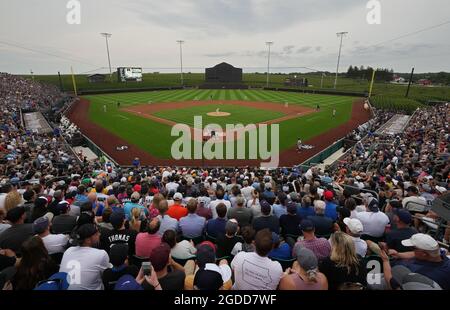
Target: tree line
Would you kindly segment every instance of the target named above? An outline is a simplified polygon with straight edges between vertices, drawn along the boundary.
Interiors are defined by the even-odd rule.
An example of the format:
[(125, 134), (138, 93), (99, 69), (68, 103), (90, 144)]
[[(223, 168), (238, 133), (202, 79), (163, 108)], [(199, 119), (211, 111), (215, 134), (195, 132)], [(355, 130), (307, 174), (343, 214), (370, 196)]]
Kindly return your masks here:
[[(375, 69), (369, 66), (365, 68), (364, 66), (356, 67), (358, 66), (350, 66), (347, 71), (346, 76), (346, 77), (350, 78), (359, 79), (365, 79), (369, 81), (372, 79), (372, 75), (374, 70)], [(392, 81), (394, 75), (394, 71), (393, 69), (383, 68), (376, 68), (377, 71), (375, 75), (375, 81)]]

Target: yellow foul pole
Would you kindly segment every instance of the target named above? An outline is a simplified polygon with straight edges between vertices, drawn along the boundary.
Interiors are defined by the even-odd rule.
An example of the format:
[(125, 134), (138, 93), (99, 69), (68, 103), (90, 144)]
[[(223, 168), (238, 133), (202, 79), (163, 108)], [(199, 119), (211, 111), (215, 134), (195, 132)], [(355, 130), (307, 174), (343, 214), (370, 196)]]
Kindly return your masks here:
[(369, 93), (368, 97), (370, 98), (372, 93), (374, 81), (376, 72), (376, 70), (373, 70), (372, 79), (370, 85)]
[(71, 66), (71, 72), (72, 78), (73, 88), (75, 95), (76, 97), (77, 95), (77, 90), (75, 77), (73, 72), (73, 68)]

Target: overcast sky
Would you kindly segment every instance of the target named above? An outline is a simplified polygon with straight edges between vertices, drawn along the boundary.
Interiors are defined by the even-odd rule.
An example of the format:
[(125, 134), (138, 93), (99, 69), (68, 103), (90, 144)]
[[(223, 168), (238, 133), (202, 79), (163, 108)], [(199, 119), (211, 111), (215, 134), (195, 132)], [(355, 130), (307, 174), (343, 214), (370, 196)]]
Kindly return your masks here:
[(183, 55), (186, 71), (201, 72), (203, 68), (225, 61), (250, 72), (258, 71), (264, 72), (267, 65), (267, 54), (266, 41), (274, 41), (271, 63), (273, 72), (309, 71), (298, 67), (306, 67), (316, 70), (335, 71), (339, 42), (336, 31), (349, 31), (344, 40), (340, 71), (346, 71), (349, 65), (359, 65), (394, 68), (396, 72), (409, 72), (413, 66), (417, 72), (450, 71), (450, 24), (382, 44), (378, 44), (431, 26), (450, 21), (450, 0), (381, 0), (381, 25), (369, 25), (366, 20), (367, 12), (365, 0), (81, 0), (81, 25), (71, 25), (66, 22), (68, 0), (0, 0), (0, 71), (15, 73), (53, 74), (59, 71), (66, 73), (73, 67), (76, 73), (97, 72), (102, 67), (107, 67), (106, 46), (100, 32), (111, 32), (110, 46), (112, 66), (143, 66), (145, 71), (176, 72), (179, 65), (179, 48), (175, 40), (181, 39), (187, 41), (183, 46)]

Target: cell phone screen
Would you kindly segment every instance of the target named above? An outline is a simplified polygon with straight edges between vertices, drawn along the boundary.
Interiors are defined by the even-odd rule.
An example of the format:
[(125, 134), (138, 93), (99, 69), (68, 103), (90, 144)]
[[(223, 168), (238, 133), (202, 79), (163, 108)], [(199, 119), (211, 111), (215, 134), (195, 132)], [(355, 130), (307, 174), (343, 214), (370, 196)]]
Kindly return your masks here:
[(149, 276), (151, 275), (151, 271), (152, 267), (150, 262), (143, 262), (142, 265), (143, 270), (144, 274), (144, 275)]

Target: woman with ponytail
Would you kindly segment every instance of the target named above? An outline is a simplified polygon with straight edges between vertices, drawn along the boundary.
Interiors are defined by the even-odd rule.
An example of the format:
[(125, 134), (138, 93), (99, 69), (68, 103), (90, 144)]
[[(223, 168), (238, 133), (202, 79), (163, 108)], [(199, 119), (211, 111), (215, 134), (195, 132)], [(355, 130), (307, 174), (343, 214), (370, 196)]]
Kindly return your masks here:
[(318, 271), (318, 261), (314, 253), (310, 250), (306, 248), (297, 247), (296, 250), (297, 261), (293, 263), (293, 267), (286, 270), (285, 275), (280, 281), (279, 290), (328, 290), (328, 282), (326, 276), (322, 273)]

